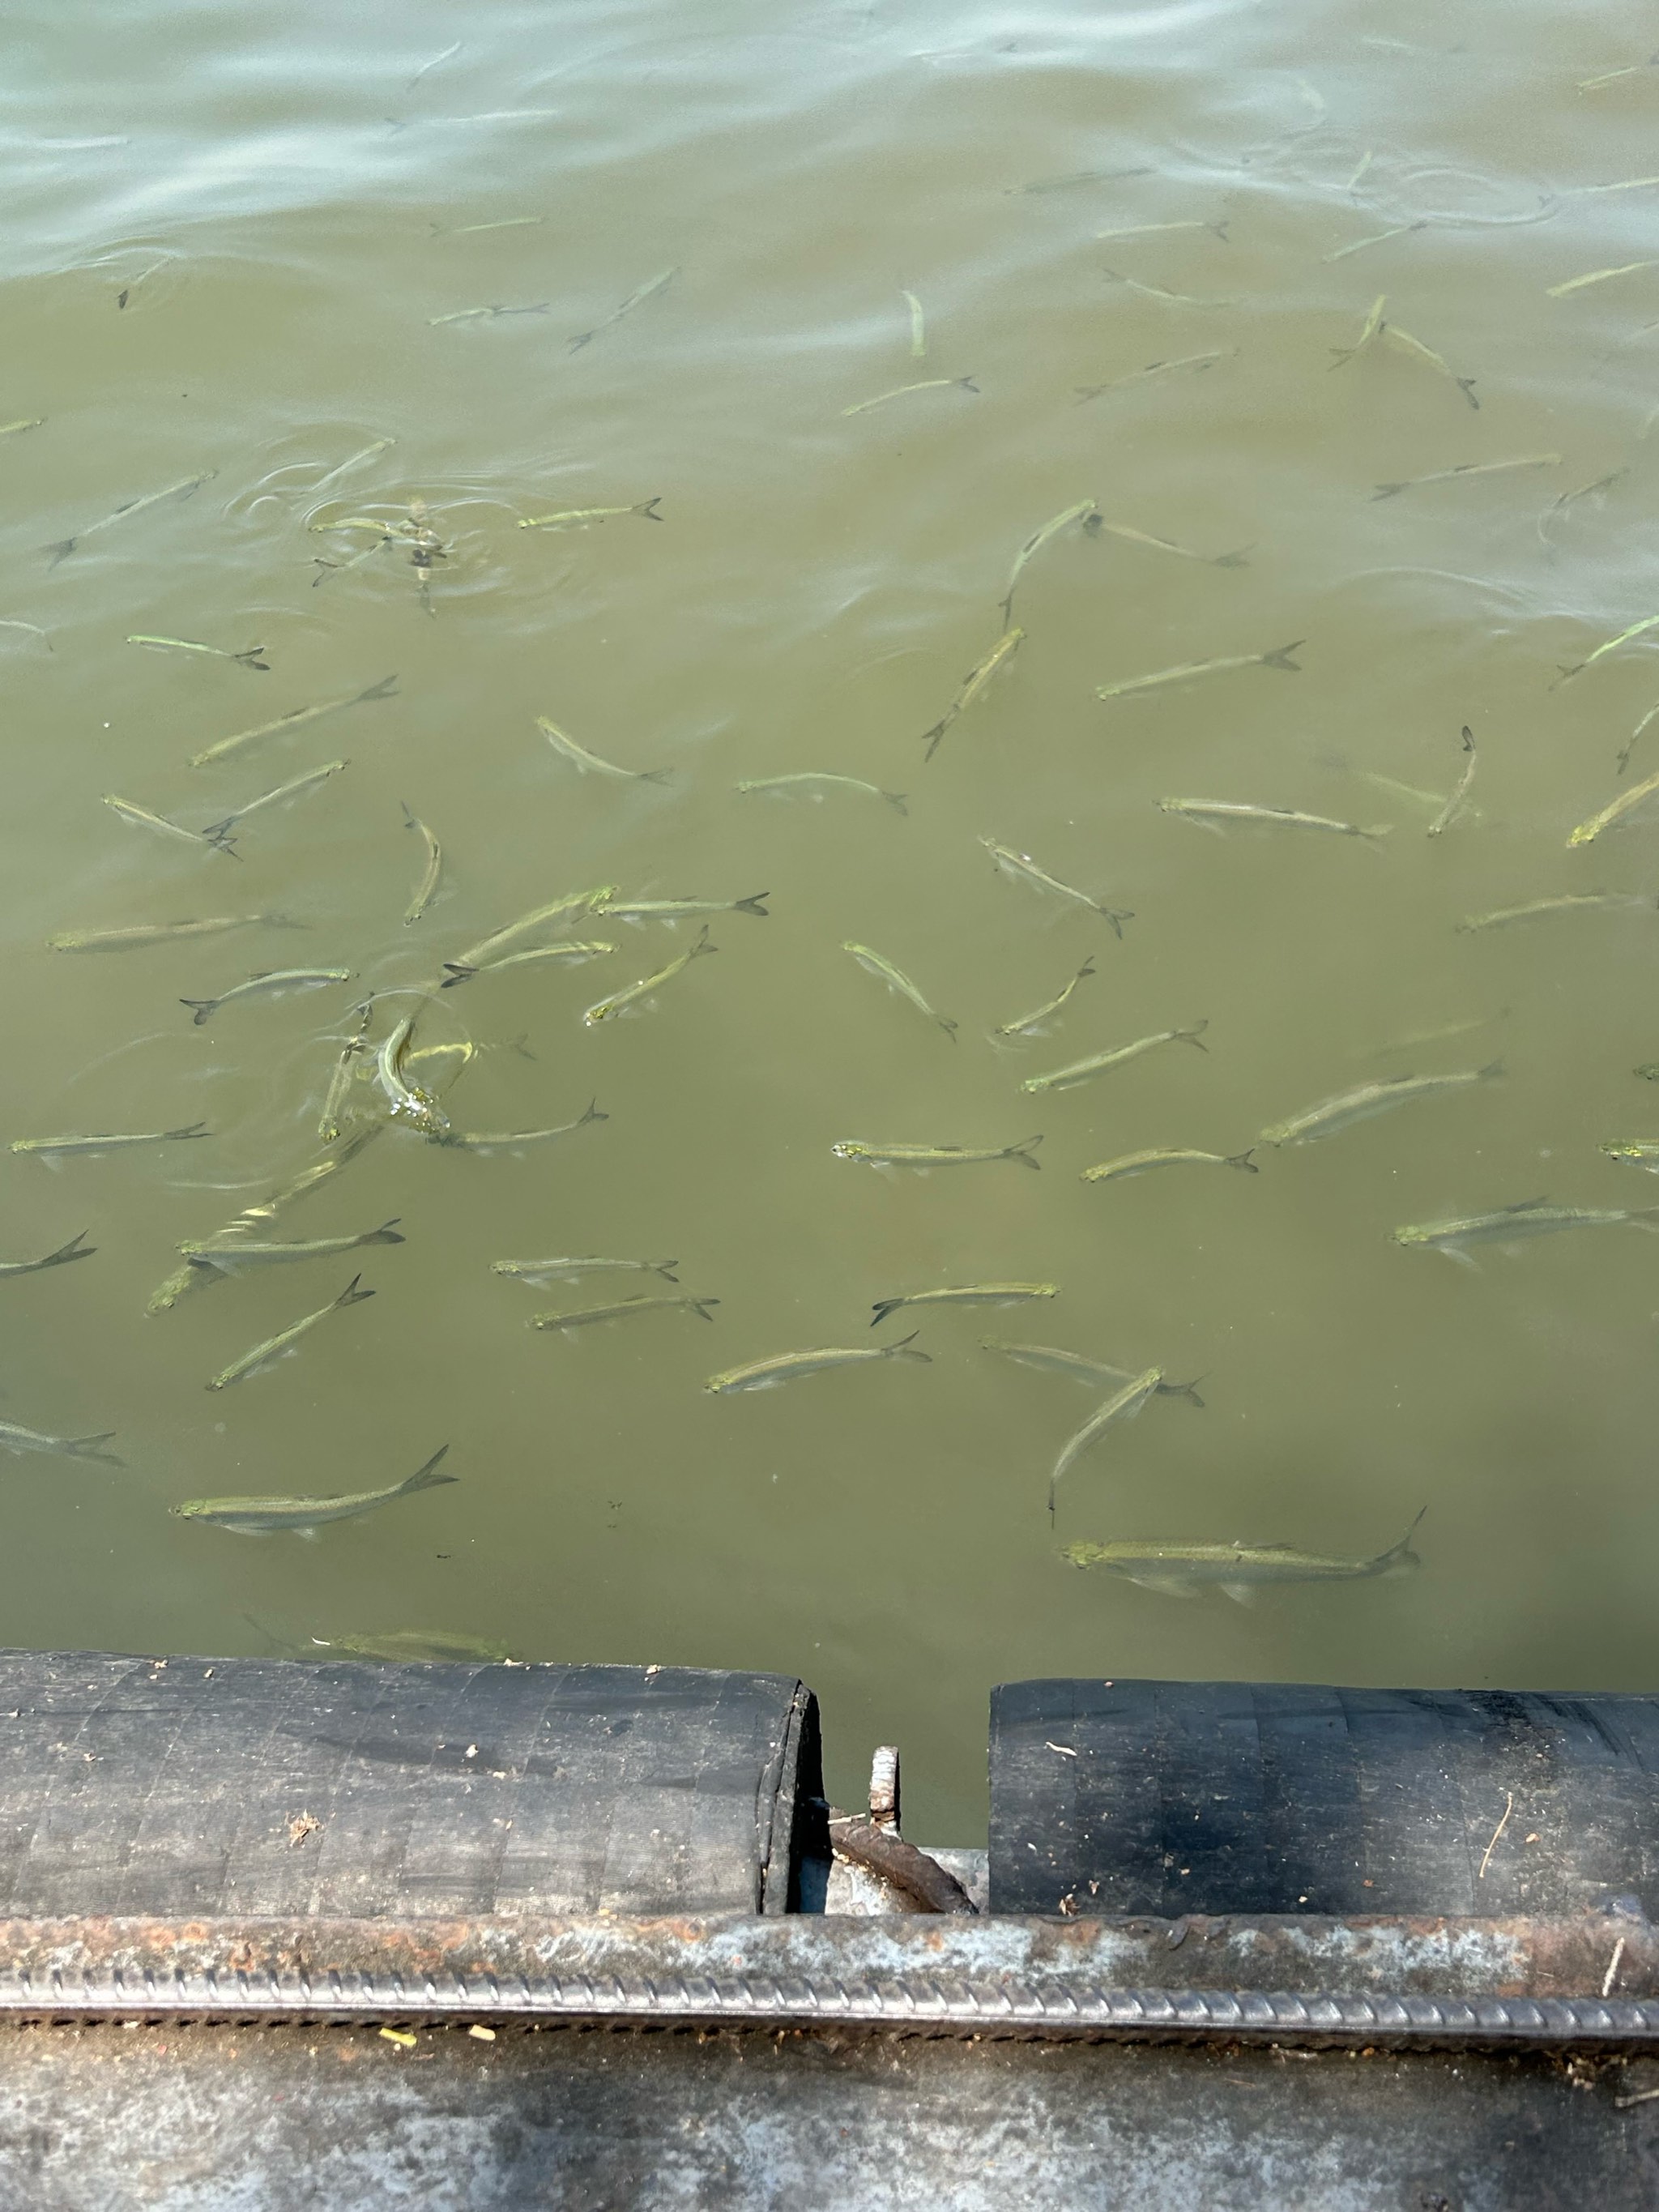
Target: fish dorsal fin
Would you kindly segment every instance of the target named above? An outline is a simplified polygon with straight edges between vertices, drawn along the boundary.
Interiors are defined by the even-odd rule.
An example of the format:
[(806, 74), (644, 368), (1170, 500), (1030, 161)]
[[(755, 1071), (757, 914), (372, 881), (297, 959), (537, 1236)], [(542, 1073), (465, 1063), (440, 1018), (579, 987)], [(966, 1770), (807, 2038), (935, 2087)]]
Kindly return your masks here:
[(1520, 1213), (1530, 1212), (1546, 1206), (1551, 1202), (1547, 1195), (1516, 1202), (1499, 1210), (1505, 1213)]

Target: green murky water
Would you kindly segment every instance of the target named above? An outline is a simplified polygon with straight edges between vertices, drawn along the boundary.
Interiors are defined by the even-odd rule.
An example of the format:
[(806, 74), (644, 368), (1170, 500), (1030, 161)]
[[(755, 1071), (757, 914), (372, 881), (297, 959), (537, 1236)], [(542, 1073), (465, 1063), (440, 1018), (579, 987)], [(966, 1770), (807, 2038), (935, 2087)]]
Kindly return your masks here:
[[(825, 1698), (835, 1787), (855, 1791), (870, 1742), (904, 1743), (915, 1830), (968, 1839), (979, 1822), (987, 1685), (1048, 1672), (1645, 1687), (1651, 1680), (1659, 1246), (1626, 1228), (1560, 1235), (1464, 1270), (1389, 1242), (1392, 1226), (1537, 1197), (1613, 1207), (1659, 1197), (1597, 1144), (1659, 1133), (1659, 1096), (1631, 1072), (1659, 1054), (1655, 833), (1640, 821), (1571, 853), (1566, 832), (1621, 789), (1616, 756), (1659, 692), (1650, 632), (1563, 684), (1559, 672), (1656, 608), (1651, 496), (1659, 270), (1550, 289), (1655, 254), (1656, 189), (1595, 191), (1653, 170), (1651, 32), (1636, 9), (1367, 9), (449, 6), (185, 8), (21, 18), (1, 113), (7, 352), (0, 444), (7, 1137), (210, 1125), (211, 1139), (106, 1158), (3, 1162), (4, 1258), (90, 1233), (95, 1259), (4, 1285), (3, 1417), (61, 1435), (114, 1429), (125, 1471), (55, 1457), (6, 1462), (0, 1604), (10, 1642), (224, 1651), (410, 1626), (466, 1630), (534, 1656), (799, 1668)], [(405, 1244), (228, 1280), (147, 1316), (177, 1252), (318, 1158), (321, 1095), (362, 992), (431, 985), (441, 960), (561, 892), (611, 882), (632, 896), (771, 899), (769, 920), (734, 912), (642, 1018), (584, 1028), (582, 1009), (686, 949), (690, 928), (584, 927), (621, 949), (585, 969), (526, 965), (376, 1012), (480, 1048), (444, 1101), (457, 1129), (510, 1131), (609, 1115), (558, 1142), (480, 1158), (393, 1128), (275, 1226), (297, 1238), (401, 1223)], [(1186, 1603), (1060, 1563), (1058, 1541), (1152, 1537), (1377, 1551), (1426, 1503), (1417, 1577)], [(1367, 1079), (1478, 1066), (1501, 1055), (1504, 1078), (1230, 1172), (1199, 1166), (1091, 1188), (1084, 1167), (1146, 1146), (1240, 1152), (1263, 1126)], [(782, 1350), (869, 1340), (872, 1300), (983, 1279), (1054, 1282), (1044, 1306), (915, 1316), (929, 1355), (720, 1400), (708, 1375)], [(1082, 1460), (1045, 1516), (1048, 1468), (1096, 1398), (978, 1349), (987, 1333), (1204, 1378), (1204, 1409), (1165, 1398)], [(244, 1539), (168, 1516), (187, 1498), (392, 1482), (448, 1439), (457, 1483), (306, 1541)], [(489, 1273), (492, 1260), (592, 1253), (678, 1261), (684, 1290), (721, 1302), (560, 1335), (525, 1324), (612, 1288), (534, 1291)], [(1048, 517), (1089, 500), (1110, 529), (1059, 533), (1020, 580), (1021, 643), (925, 764), (922, 739), (996, 641), (1012, 556)], [(234, 860), (118, 822), (106, 792), (198, 826), (328, 760), (345, 772), (244, 826)], [(1262, 802), (1394, 830), (1381, 844), (1286, 829), (1210, 834), (1156, 806), (1166, 796)], [(832, 1155), (842, 1139), (1000, 1146), (1042, 1132), (1039, 1174), (1007, 1162), (891, 1176)], [(307, 925), (92, 955), (46, 950), (55, 933), (248, 912)], [(1204, 1022), (1206, 1054), (1169, 1047), (1072, 1091), (1024, 1097), (1024, 1077), (1151, 1032)], [(374, 1303), (320, 1322), (294, 1359), (217, 1395), (207, 1379), (343, 1287), (360, 1263)], [(191, 1019), (180, 1004), (290, 962), (350, 969), (349, 985)], [(1133, 918), (1124, 933), (997, 874), (979, 839), (997, 838)], [(1257, 665), (1102, 703), (1097, 686), (1300, 641), (1298, 673)], [(218, 739), (397, 673), (397, 692), (190, 768)], [(1638, 903), (1460, 934), (1460, 917), (1582, 889), (1645, 894)], [(1048, 1038), (996, 1048), (986, 1033), (1051, 995), (1089, 955), (1097, 964)], [(828, 769), (907, 796), (744, 797), (738, 781)], [(954, 1042), (842, 952), (873, 945), (960, 1025)], [(429, 564), (329, 520), (406, 520), (419, 497), (442, 550)], [(134, 632), (267, 648), (270, 672), (133, 647)], [(1385, 337), (1333, 371), (1376, 297), (1449, 374)], [(599, 755), (667, 781), (585, 775), (543, 739), (539, 714)], [(1433, 811), (1458, 776), (1464, 723), (1480, 747), (1472, 808), (1431, 841)], [(441, 888), (405, 927), (423, 855), (402, 801), (441, 840)], [(527, 515), (660, 501), (580, 531), (519, 530)], [(198, 489), (44, 554), (124, 503), (207, 472)], [(1547, 454), (1557, 460), (1371, 496), (1379, 483)], [(1656, 727), (1621, 782), (1659, 769)]]

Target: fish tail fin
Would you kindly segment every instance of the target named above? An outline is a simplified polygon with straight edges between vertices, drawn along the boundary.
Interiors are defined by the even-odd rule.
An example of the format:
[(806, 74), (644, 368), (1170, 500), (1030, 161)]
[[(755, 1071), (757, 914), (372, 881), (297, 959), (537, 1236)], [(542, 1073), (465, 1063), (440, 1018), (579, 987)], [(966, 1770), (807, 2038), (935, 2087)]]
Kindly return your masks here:
[(82, 1231), (66, 1243), (45, 1257), (38, 1265), (43, 1268), (93, 1255), (96, 1249), (87, 1244), (84, 1240), (88, 1232)]
[(1480, 404), (1473, 389), (1475, 380), (1470, 377), (1455, 377), (1454, 380), (1462, 393), (1471, 409), (1480, 412)]
[(1659, 1232), (1659, 1205), (1632, 1211), (1629, 1217), (1632, 1224), (1650, 1232)]
[(1112, 929), (1115, 937), (1121, 941), (1123, 934), (1122, 924), (1128, 920), (1135, 918), (1133, 910), (1114, 910), (1103, 905), (1097, 904), (1096, 909)]
[(1034, 1170), (1040, 1170), (1041, 1164), (1033, 1155), (1036, 1148), (1044, 1139), (1040, 1133), (1005, 1149), (1004, 1157), (1016, 1160)]
[(1305, 643), (1305, 640), (1298, 640), (1262, 655), (1261, 665), (1298, 673), (1300, 665), (1291, 657)]
[(1074, 981), (1092, 975), (1097, 972), (1093, 953), (1090, 953), (1075, 974)]
[(665, 785), (674, 781), (676, 771), (672, 768), (665, 767), (645, 771), (636, 771), (635, 780), (651, 782), (655, 785)]
[(690, 1303), (693, 1310), (704, 1320), (713, 1322), (712, 1309), (722, 1302), (717, 1297), (693, 1298)]
[(1200, 1376), (1186, 1384), (1168, 1383), (1161, 1386), (1165, 1394), (1186, 1398), (1197, 1408), (1203, 1408), (1206, 1402), (1199, 1394), (1198, 1384), (1205, 1378)]
[(410, 807), (406, 800), (399, 800), (404, 817), (405, 827), (412, 830), (418, 827), (417, 818)]
[(1403, 481), (1379, 484), (1375, 488), (1371, 498), (1374, 503), (1397, 495), (1407, 487)]
[(402, 1495), (457, 1481), (459, 1478), (438, 1471), (450, 1447), (447, 1443), (425, 1462), (422, 1468), (398, 1486), (398, 1494)]
[(1256, 1147), (1252, 1146), (1236, 1155), (1225, 1156), (1224, 1164), (1246, 1172), (1257, 1173), (1259, 1170), (1252, 1157)]
[(957, 1040), (958, 1024), (954, 1019), (944, 1017), (936, 1017), (939, 1026), (951, 1038), (954, 1043)]
[(922, 1364), (931, 1364), (931, 1355), (914, 1348), (918, 1331), (912, 1331), (909, 1334), (883, 1347), (883, 1357), (896, 1358)]
[(896, 1297), (873, 1302), (872, 1328), (878, 1326), (888, 1317), (890, 1313), (903, 1304), (902, 1298)]
[(710, 934), (708, 924), (705, 923), (697, 941), (690, 950), (688, 959), (717, 952), (719, 948), (709, 941)]
[(879, 794), (902, 816), (906, 816), (908, 812), (907, 801), (908, 794), (884, 791)]
[(234, 653), (231, 657), (238, 663), (252, 669), (268, 672), (270, 665), (269, 662), (261, 657), (267, 649), (262, 646), (257, 646)]
[(394, 672), (360, 694), (353, 703), (364, 703), (386, 698), (395, 695), (398, 676)]
[(205, 1121), (199, 1121), (191, 1124), (172, 1128), (161, 1133), (168, 1139), (179, 1139), (205, 1136), (210, 1134)]
[(407, 1240), (396, 1227), (401, 1217), (392, 1217), (362, 1240), (366, 1244), (398, 1244)]
[(179, 1001), (192, 1010), (194, 1024), (198, 1026), (205, 1024), (220, 1002), (216, 1000), (197, 1000), (181, 998)]
[(229, 836), (238, 817), (232, 815), (204, 828), (200, 834), (204, 841), (217, 847), (229, 849)]
[(656, 495), (652, 498), (636, 504), (630, 511), (638, 514), (642, 518), (659, 522), (664, 520), (658, 511), (660, 506), (662, 495)]
[(1207, 1029), (1208, 1024), (1206, 1018), (1187, 1030), (1179, 1030), (1174, 1033), (1175, 1040), (1191, 1043), (1201, 1050), (1208, 1051), (1201, 1041), (1203, 1032)]
[(68, 1455), (116, 1466), (122, 1466), (125, 1463), (116, 1455), (100, 1448), (109, 1443), (117, 1432), (108, 1431), (85, 1437), (65, 1439), (62, 1447)]
[(1223, 242), (1230, 242), (1228, 238), (1229, 219), (1223, 219), (1217, 222), (1206, 223), (1205, 228), (1209, 230)]
[(680, 1263), (677, 1259), (664, 1262), (651, 1264), (651, 1270), (671, 1283), (677, 1283), (679, 1279), (676, 1272)]
[(1393, 833), (1395, 824), (1360, 825), (1358, 833), (1362, 838), (1369, 842), (1378, 842)]
[(1237, 568), (1249, 565), (1247, 556), (1254, 549), (1252, 545), (1224, 552), (1212, 558), (1210, 564), (1224, 568)]
[(1483, 1081), (1499, 1079), (1506, 1074), (1504, 1061), (1501, 1056), (1482, 1066), (1478, 1072), (1479, 1079)]
[(1416, 1531), (1428, 1509), (1426, 1504), (1419, 1512), (1401, 1538), (1378, 1556), (1375, 1564), (1377, 1572), (1387, 1572), (1393, 1567), (1419, 1564), (1419, 1556), (1412, 1547)]
[(976, 394), (980, 392), (980, 388), (971, 376), (962, 376), (954, 380), (962, 388)]
[(947, 715), (922, 735), (925, 746), (924, 760), (931, 761), (949, 725), (951, 717)]
[(588, 1106), (578, 1121), (577, 1126), (581, 1127), (595, 1121), (603, 1121), (610, 1118), (608, 1114), (599, 1109), (595, 1099), (591, 1099)]
[(468, 963), (446, 961), (442, 964), (446, 972), (440, 988), (447, 988), (469, 980), (480, 972), (477, 967)]
[(375, 1293), (372, 1289), (365, 1290), (359, 1287), (362, 1279), (359, 1273), (353, 1278), (343, 1291), (332, 1302), (334, 1309), (342, 1309), (371, 1298)]
[(1014, 593), (1012, 588), (999, 605), (1005, 619), (1005, 630), (1012, 625), (1012, 613)]
[(752, 914), (763, 918), (769, 918), (769, 910), (765, 903), (772, 894), (769, 891), (743, 898), (735, 902), (734, 910)]

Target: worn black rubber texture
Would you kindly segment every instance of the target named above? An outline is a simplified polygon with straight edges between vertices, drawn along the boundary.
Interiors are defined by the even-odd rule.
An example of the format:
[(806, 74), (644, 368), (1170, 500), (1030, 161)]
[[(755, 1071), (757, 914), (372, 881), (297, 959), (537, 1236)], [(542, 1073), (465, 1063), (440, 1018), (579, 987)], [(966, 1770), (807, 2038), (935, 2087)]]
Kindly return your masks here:
[(989, 1883), (993, 1912), (1565, 1915), (1632, 1895), (1659, 1914), (1659, 1697), (1346, 1688), (1297, 1685), (1050, 1680), (1000, 1686), (991, 1698)]
[(258, 1913), (398, 1915), (782, 1912), (788, 1899), (797, 1787), (816, 1791), (816, 1713), (811, 1694), (787, 1676), (616, 1666), (407, 1665), (0, 1652), (0, 1916)]

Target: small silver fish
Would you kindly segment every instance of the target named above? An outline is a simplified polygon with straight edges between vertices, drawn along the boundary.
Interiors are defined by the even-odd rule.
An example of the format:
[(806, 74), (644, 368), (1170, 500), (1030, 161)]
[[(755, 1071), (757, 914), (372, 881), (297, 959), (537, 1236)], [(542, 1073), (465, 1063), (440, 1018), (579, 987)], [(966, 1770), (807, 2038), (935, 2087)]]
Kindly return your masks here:
[(1371, 1558), (1358, 1559), (1302, 1552), (1287, 1546), (1075, 1542), (1064, 1547), (1062, 1556), (1076, 1567), (1102, 1566), (1136, 1583), (1168, 1595), (1187, 1596), (1206, 1586), (1216, 1586), (1238, 1602), (1251, 1602), (1260, 1586), (1294, 1582), (1346, 1581), (1377, 1577), (1417, 1566), (1419, 1560), (1410, 1545), (1423, 1515), (1421, 1511), (1400, 1541)]
[(103, 802), (127, 823), (149, 829), (174, 840), (216, 850), (230, 857), (238, 857), (223, 823), (203, 831), (192, 830), (138, 805), (112, 794), (105, 794)]
[(1042, 1164), (1031, 1155), (1042, 1139), (1042, 1133), (997, 1149), (911, 1144), (872, 1144), (860, 1140), (843, 1140), (831, 1145), (832, 1154), (837, 1158), (878, 1166), (903, 1166), (926, 1171), (936, 1166), (1013, 1160), (1036, 1170)]
[(351, 979), (351, 970), (337, 968), (262, 971), (216, 998), (203, 1000), (180, 999), (179, 1003), (192, 1010), (194, 1024), (204, 1025), (222, 1006), (248, 996), (274, 994), (344, 982)]
[(1467, 916), (1455, 926), (1460, 933), (1469, 933), (1540, 916), (1595, 909), (1659, 908), (1659, 901), (1646, 894), (1611, 893), (1600, 891), (1548, 896), (1476, 916)]
[(1149, 1035), (1122, 1047), (1109, 1049), (1064, 1067), (1024, 1079), (1019, 1088), (1031, 1094), (1071, 1087), (1115, 1067), (1127, 1063), (1162, 1045), (1175, 1042), (1184, 1042), (1204, 1052), (1207, 1050), (1200, 1040), (1208, 1021), (1201, 1021), (1189, 1029), (1174, 1029)]
[(958, 1024), (954, 1020), (939, 1014), (929, 1004), (912, 980), (885, 957), (854, 941), (846, 941), (842, 947), (864, 969), (903, 997), (954, 1041)]
[(416, 1492), (455, 1482), (459, 1478), (438, 1471), (449, 1447), (446, 1444), (410, 1478), (385, 1488), (334, 1496), (255, 1496), (194, 1499), (169, 1509), (173, 1516), (199, 1521), (238, 1533), (256, 1534), (290, 1532), (310, 1537), (325, 1523), (353, 1518)]
[(0, 1420), (0, 1447), (18, 1454), (33, 1452), (64, 1455), (118, 1467), (125, 1464), (116, 1455), (102, 1449), (117, 1432), (112, 1431), (80, 1437), (62, 1437), (40, 1434), (10, 1420)]
[(1054, 1520), (1057, 1485), (1078, 1459), (1110, 1425), (1133, 1419), (1162, 1383), (1162, 1370), (1152, 1367), (1133, 1377), (1103, 1404), (1062, 1447), (1049, 1476), (1047, 1504), (1051, 1525)]
[(684, 952), (660, 969), (587, 1008), (582, 1017), (585, 1025), (592, 1026), (635, 1008), (698, 957), (719, 951), (709, 941), (709, 931), (706, 923), (697, 940)]
[(64, 933), (47, 940), (50, 949), (68, 951), (137, 949), (185, 938), (221, 933), (247, 927), (293, 929), (310, 927), (281, 915), (261, 915), (210, 917), (150, 925), (140, 924), (104, 930)]
[(690, 1310), (707, 1321), (713, 1321), (712, 1309), (722, 1303), (719, 1298), (687, 1296), (643, 1296), (569, 1314), (544, 1314), (533, 1316), (526, 1325), (535, 1329), (562, 1331), (626, 1317), (649, 1311)]
[(873, 398), (843, 409), (841, 413), (843, 419), (860, 415), (897, 398), (930, 390), (956, 387), (977, 395), (981, 389), (970, 376), (929, 379), (892, 389)]
[(1005, 1306), (1018, 1303), (1050, 1299), (1059, 1295), (1059, 1286), (1051, 1283), (988, 1283), (945, 1287), (894, 1296), (874, 1302), (871, 1328), (878, 1327), (895, 1311), (915, 1306)]
[(593, 1123), (605, 1121), (610, 1117), (592, 1101), (586, 1109), (572, 1123), (541, 1129), (499, 1133), (459, 1132), (451, 1129), (439, 1140), (447, 1146), (481, 1154), (489, 1152), (517, 1149), (527, 1144), (556, 1139)]
[(316, 788), (345, 769), (349, 763), (343, 758), (322, 764), (258, 797), (238, 808), (201, 834), (216, 842), (257, 812), (285, 804)]
[(572, 337), (568, 350), (573, 353), (584, 348), (597, 336), (665, 290), (679, 272), (678, 265), (663, 272), (640, 287), (592, 328)]
[(658, 522), (664, 520), (659, 511), (662, 495), (631, 505), (601, 507), (560, 511), (518, 520), (520, 528), (563, 530), (586, 527), (603, 520), (632, 515)]
[(1540, 1198), (1475, 1216), (1403, 1226), (1391, 1232), (1392, 1240), (1407, 1249), (1437, 1249), (1474, 1267), (1465, 1248), (1472, 1243), (1506, 1243), (1577, 1227), (1630, 1224), (1650, 1231), (1659, 1231), (1659, 1206), (1629, 1210), (1556, 1206)]
[(1297, 673), (1300, 665), (1291, 657), (1305, 641), (1297, 640), (1283, 647), (1256, 653), (1225, 656), (1194, 664), (1184, 664), (1096, 689), (1096, 697), (1108, 702), (1168, 685), (1206, 676), (1261, 666)]
[[(1062, 1349), (981, 1338), (981, 1347), (996, 1352), (1020, 1364), (1040, 1370), (1064, 1374), (1079, 1382), (1093, 1386), (1119, 1389), (1134, 1380), (1138, 1370), (1127, 1370)], [(1157, 1394), (1183, 1397), (1201, 1409), (1205, 1402), (1198, 1394), (1196, 1382), (1176, 1383), (1161, 1378), (1157, 1386)]]
[(907, 813), (906, 795), (885, 791), (860, 779), (830, 772), (807, 771), (762, 779), (751, 779), (740, 781), (733, 787), (743, 795), (763, 794), (785, 798), (798, 791), (814, 799), (819, 799), (825, 789), (844, 788), (884, 799), (902, 815)]
[[(177, 499), (186, 499), (218, 473), (210, 469), (179, 481), (157, 491), (125, 502), (109, 514), (72, 535), (43, 549), (51, 557), (51, 566), (57, 566), (90, 537), (124, 520), (130, 519), (156, 506)], [(35, 427), (26, 423), (13, 428)]]
[(1100, 901), (1052, 876), (1030, 856), (983, 836), (979, 840), (1000, 870), (1040, 890), (1086, 907), (1106, 921), (1120, 940), (1122, 936), (1121, 923), (1134, 917), (1131, 910), (1112, 909)]
[(1055, 996), (1031, 1012), (993, 1030), (989, 1034), (994, 1038), (1011, 1038), (1037, 1034), (1043, 1024), (1065, 1007), (1079, 981), (1097, 973), (1091, 954)]
[(329, 1315), (373, 1297), (374, 1291), (361, 1289), (361, 1276), (356, 1276), (338, 1297), (282, 1330), (229, 1364), (204, 1386), (216, 1392), (262, 1371), (295, 1349), (300, 1338)]
[(999, 669), (1016, 653), (1026, 633), (1018, 626), (1008, 628), (981, 661), (964, 678), (961, 689), (944, 715), (924, 736), (926, 759), (931, 760), (946, 731), (957, 718), (981, 696)]
[(674, 770), (665, 768), (633, 771), (595, 755), (544, 716), (537, 716), (537, 724), (554, 750), (570, 760), (582, 773), (593, 772), (621, 780), (647, 781), (660, 784), (672, 781)]
[(9, 1147), (15, 1153), (27, 1153), (52, 1160), (57, 1156), (100, 1153), (180, 1139), (206, 1137), (212, 1133), (203, 1121), (187, 1126), (155, 1133), (121, 1133), (16, 1139)]
[(15, 1278), (43, 1271), (59, 1265), (92, 1256), (97, 1249), (88, 1244), (85, 1240), (88, 1232), (82, 1231), (65, 1244), (40, 1258), (29, 1261), (0, 1263), (0, 1279)]
[(928, 1364), (931, 1356), (914, 1348), (915, 1332), (910, 1335), (882, 1346), (830, 1347), (775, 1355), (710, 1377), (704, 1387), (710, 1394), (721, 1395), (769, 1389), (836, 1368), (897, 1359)]
[(1500, 1079), (1505, 1071), (1500, 1059), (1477, 1070), (1462, 1071), (1438, 1076), (1406, 1077), (1362, 1085), (1324, 1101), (1292, 1117), (1262, 1129), (1261, 1141), (1279, 1147), (1314, 1142), (1413, 1100), (1442, 1096)]
[(325, 716), (356, 705), (382, 700), (395, 695), (398, 678), (394, 674), (364, 690), (294, 710), (259, 726), (232, 734), (190, 757), (190, 766), (204, 767), (274, 734), (284, 734)]
[(396, 1227), (400, 1217), (395, 1217), (366, 1232), (296, 1242), (220, 1237), (186, 1241), (175, 1247), (185, 1257), (222, 1273), (235, 1273), (247, 1267), (341, 1256), (363, 1247), (400, 1244), (407, 1240)]
[(1371, 495), (1374, 501), (1395, 496), (1404, 490), (1497, 473), (1559, 465), (1564, 457), (1559, 453), (1547, 453), (1482, 463), (1460, 465), (1449, 469), (1431, 471), (1414, 478), (1376, 484)]
[(532, 1261), (504, 1261), (491, 1263), (491, 1272), (543, 1288), (550, 1280), (574, 1282), (588, 1273), (620, 1271), (656, 1273), (670, 1282), (678, 1283), (678, 1260), (661, 1262), (599, 1256), (577, 1256)]
[(1366, 827), (1299, 811), (1243, 802), (1169, 798), (1157, 801), (1158, 810), (1220, 831), (1228, 824), (1237, 823), (1320, 830), (1376, 842), (1390, 834), (1390, 825)]
[(1191, 1148), (1152, 1148), (1124, 1155), (1083, 1171), (1080, 1180), (1091, 1183), (1125, 1179), (1157, 1169), (1178, 1164), (1212, 1164), (1230, 1167), (1254, 1174), (1259, 1171), (1253, 1161), (1253, 1147), (1237, 1155), (1224, 1156)]
[(1017, 554), (1010, 572), (1005, 599), (1001, 604), (1006, 622), (1011, 622), (1013, 595), (1027, 565), (1043, 547), (1073, 523), (1082, 522), (1086, 532), (1099, 526), (1099, 508), (1091, 497), (1078, 502), (1056, 514), (1026, 539)]

